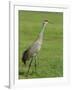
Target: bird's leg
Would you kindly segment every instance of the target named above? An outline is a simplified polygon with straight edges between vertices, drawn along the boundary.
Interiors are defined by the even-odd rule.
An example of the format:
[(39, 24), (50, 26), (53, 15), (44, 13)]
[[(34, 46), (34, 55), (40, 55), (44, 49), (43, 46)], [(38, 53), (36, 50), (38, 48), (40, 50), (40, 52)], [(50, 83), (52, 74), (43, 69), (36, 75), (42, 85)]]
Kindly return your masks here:
[(39, 61), (38, 54), (36, 57), (38, 65), (39, 67)]
[(33, 60), (33, 56), (29, 64), (29, 67), (27, 72), (27, 76), (28, 75), (31, 65), (31, 64)]
[(36, 64), (37, 57), (36, 55), (35, 60), (35, 72), (36, 74), (37, 66), (37, 62)]
[(35, 74), (36, 72), (36, 58), (35, 60)]

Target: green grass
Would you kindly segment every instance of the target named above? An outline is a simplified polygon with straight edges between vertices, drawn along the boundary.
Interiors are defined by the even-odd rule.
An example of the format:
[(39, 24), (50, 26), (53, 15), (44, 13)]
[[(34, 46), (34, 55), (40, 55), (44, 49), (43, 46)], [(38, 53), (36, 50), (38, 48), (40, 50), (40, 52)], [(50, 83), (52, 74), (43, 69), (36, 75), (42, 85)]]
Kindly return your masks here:
[[(58, 77), (62, 77), (63, 75), (63, 13), (51, 12), (40, 12), (28, 11), (24, 11), (20, 10), (19, 13), (19, 79), (34, 78), (41, 78)], [(53, 23), (54, 24), (48, 24), (44, 33), (44, 38), (43, 42), (42, 47), (38, 55), (38, 59), (37, 62), (39, 62), (39, 66), (37, 63), (37, 73), (32, 73), (32, 72), (34, 69), (34, 62), (33, 60), (32, 66), (29, 73), (28, 77), (25, 76), (26, 72), (27, 71), (29, 62), (27, 62), (27, 67), (25, 67), (21, 60), (23, 51), (30, 45), (32, 44), (37, 37), (39, 33), (40, 32), (42, 27), (42, 23), (44, 19), (48, 19), (49, 21)]]

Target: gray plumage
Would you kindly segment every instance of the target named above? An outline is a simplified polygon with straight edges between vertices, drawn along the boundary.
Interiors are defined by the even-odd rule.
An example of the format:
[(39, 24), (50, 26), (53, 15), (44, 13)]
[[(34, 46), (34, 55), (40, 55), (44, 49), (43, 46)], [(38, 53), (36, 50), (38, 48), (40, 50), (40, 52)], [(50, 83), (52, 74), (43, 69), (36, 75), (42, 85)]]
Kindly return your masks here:
[(26, 65), (27, 60), (30, 60), (30, 58), (35, 57), (38, 53), (40, 51), (43, 40), (43, 36), (45, 28), (48, 22), (48, 20), (44, 20), (43, 25), (43, 27), (41, 31), (38, 36), (38, 37), (32, 45), (23, 52), (22, 59), (23, 63)]

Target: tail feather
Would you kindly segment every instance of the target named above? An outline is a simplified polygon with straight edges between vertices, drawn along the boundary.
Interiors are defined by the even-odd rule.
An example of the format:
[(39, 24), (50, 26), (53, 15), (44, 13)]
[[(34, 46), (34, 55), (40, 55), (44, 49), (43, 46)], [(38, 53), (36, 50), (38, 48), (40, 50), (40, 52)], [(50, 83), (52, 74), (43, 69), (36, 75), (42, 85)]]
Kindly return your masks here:
[(22, 62), (26, 65), (26, 61), (28, 60), (28, 50), (24, 51), (22, 58)]

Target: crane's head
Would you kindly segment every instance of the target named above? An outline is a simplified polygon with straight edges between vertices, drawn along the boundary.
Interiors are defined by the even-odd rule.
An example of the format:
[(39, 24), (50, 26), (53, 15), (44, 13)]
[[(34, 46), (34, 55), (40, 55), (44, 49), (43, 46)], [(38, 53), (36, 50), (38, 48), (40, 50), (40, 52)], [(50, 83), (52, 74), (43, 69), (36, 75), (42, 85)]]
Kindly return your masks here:
[(44, 20), (43, 25), (47, 25), (48, 21), (49, 20)]

